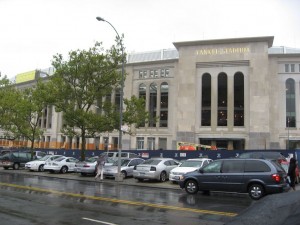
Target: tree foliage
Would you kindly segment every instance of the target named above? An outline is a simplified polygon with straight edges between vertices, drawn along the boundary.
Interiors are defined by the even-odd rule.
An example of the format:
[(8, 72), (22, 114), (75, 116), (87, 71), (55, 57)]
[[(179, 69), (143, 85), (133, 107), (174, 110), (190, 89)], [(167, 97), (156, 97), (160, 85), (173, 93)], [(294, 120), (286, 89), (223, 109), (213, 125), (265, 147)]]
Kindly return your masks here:
[[(55, 67), (56, 71), (50, 81), (52, 88), (52, 102), (58, 112), (63, 112), (63, 133), (71, 137), (81, 137), (82, 142), (81, 149), (81, 158), (85, 159), (85, 146), (87, 137), (93, 137), (98, 133), (107, 131), (111, 131), (118, 128), (118, 113), (115, 106), (102, 100), (106, 95), (111, 94), (113, 90), (119, 86), (122, 77), (118, 67), (122, 62), (124, 56), (121, 53), (120, 45), (112, 46), (111, 49), (105, 51), (97, 41), (93, 47), (88, 50), (82, 50), (70, 51), (68, 59), (64, 60), (62, 55), (58, 54), (54, 58), (51, 64)], [(103, 113), (95, 113), (92, 107), (95, 103), (97, 107), (102, 109)]]
[(23, 89), (19, 89), (14, 85), (6, 81), (1, 80), (3, 84), (0, 89), (0, 112), (2, 119), (0, 123), (2, 130), (6, 131), (7, 135), (14, 138), (18, 138), (22, 137), (31, 142), (31, 149), (35, 148), (34, 147), (34, 143), (44, 132), (40, 125), (40, 120), (42, 116), (43, 110), (47, 107), (48, 103), (47, 100), (49, 95), (47, 85), (47, 83), (42, 82), (38, 80), (34, 87)]

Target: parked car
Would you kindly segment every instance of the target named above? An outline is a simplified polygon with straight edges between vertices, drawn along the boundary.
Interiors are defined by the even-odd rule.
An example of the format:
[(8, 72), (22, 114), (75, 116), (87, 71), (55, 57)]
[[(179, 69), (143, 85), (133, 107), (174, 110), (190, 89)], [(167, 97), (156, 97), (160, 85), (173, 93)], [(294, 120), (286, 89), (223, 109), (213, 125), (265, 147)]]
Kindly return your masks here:
[[(114, 159), (114, 160), (118, 159), (119, 153), (117, 152), (112, 152), (108, 151), (110, 152), (105, 152), (100, 154), (100, 156), (105, 155), (110, 158)], [(139, 158), (139, 155), (138, 155), (134, 153), (128, 152), (121, 152), (121, 158)]]
[(289, 186), (286, 181), (286, 173), (282, 167), (275, 161), (262, 159), (221, 159), (213, 162), (202, 168), (197, 171), (191, 172), (181, 176), (179, 183), (180, 187), (190, 194), (195, 194), (199, 191), (216, 191), (229, 192), (248, 193), (252, 199), (257, 200), (267, 194), (284, 192), (289, 190)]
[[(82, 176), (85, 176), (89, 174), (95, 175), (96, 173), (96, 167), (98, 156), (93, 156), (95, 157), (88, 158), (84, 161), (80, 161), (75, 164), (75, 167), (74, 172), (81, 173)], [(111, 158), (106, 158), (105, 166), (111, 166), (115, 161)]]
[(176, 167), (170, 171), (170, 173), (169, 180), (173, 182), (173, 183), (177, 183), (181, 175), (185, 174), (189, 172), (195, 171), (204, 166), (208, 164), (214, 160), (207, 158), (196, 158), (194, 159), (188, 159), (184, 161), (177, 167)]
[(63, 157), (58, 158), (52, 161), (48, 162), (45, 163), (44, 168), (45, 171), (49, 171), (51, 173), (58, 172), (62, 173), (73, 172), (75, 167), (75, 165), (79, 160), (75, 158), (71, 157), (67, 157), (63, 156)]
[(276, 160), (280, 163), (283, 161), (287, 161), (286, 157), (279, 152), (262, 151), (259, 151), (255, 152), (246, 152), (239, 155), (238, 158), (246, 159), (247, 158), (263, 159)]
[(7, 151), (0, 156), (0, 167), (2, 167), (5, 169), (14, 168), (12, 169), (17, 170), (21, 167), (24, 167), (26, 163), (32, 160), (32, 157), (30, 152), (21, 151), (15, 150), (10, 150), (8, 151)]
[(169, 174), (171, 170), (179, 165), (179, 163), (177, 160), (170, 158), (151, 158), (147, 160), (146, 160), (142, 163), (134, 167), (133, 173), (133, 177), (138, 180), (142, 181), (145, 179), (158, 180), (162, 182), (167, 181), (165, 180), (169, 179)]
[[(133, 171), (134, 167), (140, 164), (146, 160), (139, 158), (135, 158), (123, 159), (125, 158), (121, 159), (121, 166), (120, 171), (123, 178), (132, 177), (133, 175)], [(113, 165), (104, 167), (103, 173), (105, 177), (115, 177), (118, 173), (118, 160), (114, 162)]]
[[(286, 173), (288, 173), (289, 163), (288, 161), (283, 161), (282, 163), (281, 161), (281, 166), (282, 166)], [(295, 183), (298, 184), (300, 180), (299, 168), (297, 164), (296, 169), (296, 176)]]
[(60, 157), (62, 157), (62, 155), (47, 155), (43, 157), (42, 158), (27, 162), (25, 165), (25, 169), (27, 169), (31, 171), (36, 171), (43, 172), (44, 170), (44, 166), (46, 162), (50, 162)]

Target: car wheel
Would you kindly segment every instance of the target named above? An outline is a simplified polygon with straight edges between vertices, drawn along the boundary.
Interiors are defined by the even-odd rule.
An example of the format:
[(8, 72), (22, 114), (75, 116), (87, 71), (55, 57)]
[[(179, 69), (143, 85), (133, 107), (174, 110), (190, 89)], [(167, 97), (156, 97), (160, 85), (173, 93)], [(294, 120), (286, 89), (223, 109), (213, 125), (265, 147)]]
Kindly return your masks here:
[(163, 171), (160, 175), (160, 179), (158, 179), (162, 182), (165, 182), (167, 178), (167, 176), (166, 172)]
[(38, 171), (40, 172), (44, 172), (44, 165), (43, 164), (39, 166)]
[(141, 182), (145, 179), (139, 178), (136, 179), (140, 182)]
[(15, 170), (19, 170), (20, 165), (18, 163), (14, 163), (13, 166), (14, 171)]
[(185, 184), (185, 189), (187, 193), (191, 194), (195, 194), (197, 193), (199, 189), (198, 184), (195, 180), (187, 180)]
[(81, 173), (82, 176), (86, 176), (88, 174), (84, 173)]
[(257, 200), (263, 197), (265, 193), (263, 186), (259, 184), (253, 184), (249, 187), (248, 191), (250, 198), (255, 199), (253, 200)]
[(126, 171), (121, 171), (121, 175), (123, 178), (124, 180), (127, 176), (127, 175)]
[(8, 167), (4, 167), (5, 170), (8, 170), (10, 168)]
[(64, 174), (68, 172), (68, 168), (65, 166), (63, 166), (60, 171), (60, 172)]

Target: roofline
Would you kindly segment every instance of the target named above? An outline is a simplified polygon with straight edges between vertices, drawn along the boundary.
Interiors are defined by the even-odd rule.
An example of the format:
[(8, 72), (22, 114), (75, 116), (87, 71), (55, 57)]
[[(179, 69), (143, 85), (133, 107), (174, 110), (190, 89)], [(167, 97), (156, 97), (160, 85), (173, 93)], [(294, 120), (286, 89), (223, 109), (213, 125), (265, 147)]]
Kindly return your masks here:
[(262, 37), (251, 37), (237, 38), (223, 39), (219, 39), (201, 40), (194, 41), (178, 42), (173, 42), (173, 45), (178, 49), (179, 47), (190, 46), (199, 45), (218, 44), (224, 44), (239, 43), (258, 42), (267, 42), (269, 48), (272, 47), (274, 39), (274, 36), (264, 36)]

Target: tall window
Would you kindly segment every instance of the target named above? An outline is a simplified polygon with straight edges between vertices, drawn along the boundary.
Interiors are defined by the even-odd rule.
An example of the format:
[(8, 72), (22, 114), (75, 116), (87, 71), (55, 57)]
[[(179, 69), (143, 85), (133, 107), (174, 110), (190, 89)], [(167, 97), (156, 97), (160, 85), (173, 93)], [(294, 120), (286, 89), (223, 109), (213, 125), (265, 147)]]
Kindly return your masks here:
[(244, 126), (244, 77), (242, 73), (239, 72), (234, 75), (234, 126)]
[(150, 87), (149, 111), (150, 116), (149, 127), (155, 127), (156, 125), (156, 119), (157, 103), (157, 84), (151, 82)]
[(286, 127), (296, 127), (296, 118), (295, 101), (295, 82), (293, 79), (289, 78), (286, 82)]
[(116, 110), (119, 111), (120, 107), (120, 102), (121, 96), (120, 98), (121, 95), (120, 88), (117, 88), (115, 91), (115, 102)]
[(211, 126), (211, 75), (209, 74), (204, 74), (202, 77), (202, 100), (201, 104), (202, 108), (201, 115), (201, 126)]
[(168, 91), (169, 87), (167, 82), (163, 82), (161, 85), (161, 89), (160, 104), (160, 127), (167, 127), (168, 125)]
[(218, 76), (218, 126), (227, 126), (227, 75), (224, 73), (220, 73)]
[(148, 137), (147, 141), (148, 145), (148, 150), (155, 150), (155, 138), (153, 137)]
[(144, 137), (137, 137), (137, 150), (143, 150), (144, 148)]
[[(143, 98), (146, 102), (146, 85), (144, 84), (140, 84), (139, 89), (139, 98)], [(145, 123), (141, 124), (139, 124), (139, 127), (145, 127)]]

